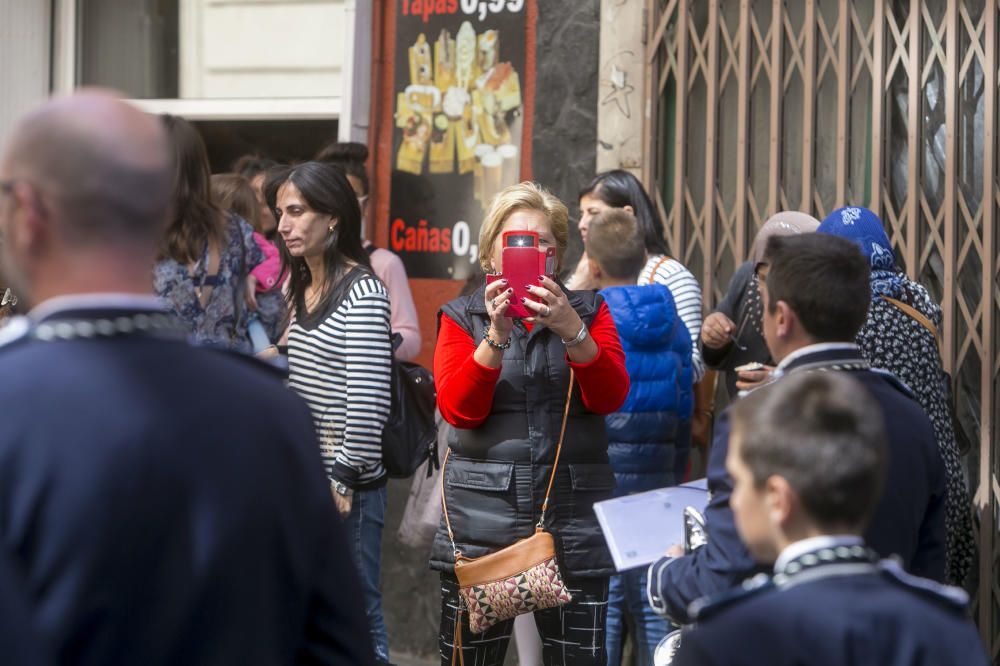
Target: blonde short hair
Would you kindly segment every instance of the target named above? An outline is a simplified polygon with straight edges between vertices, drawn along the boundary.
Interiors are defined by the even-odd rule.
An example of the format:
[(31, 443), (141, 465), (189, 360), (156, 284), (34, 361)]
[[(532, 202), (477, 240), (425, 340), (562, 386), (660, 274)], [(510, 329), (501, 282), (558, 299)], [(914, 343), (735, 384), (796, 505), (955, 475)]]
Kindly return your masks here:
[(479, 240), (479, 254), (480, 264), (484, 271), (489, 272), (493, 270), (492, 261), (494, 247), (499, 238), (502, 227), (512, 213), (520, 210), (537, 211), (542, 213), (549, 222), (556, 243), (557, 257), (557, 271), (561, 266), (562, 259), (567, 246), (569, 233), (569, 216), (567, 207), (546, 189), (537, 183), (527, 181), (508, 187), (495, 196), (481, 228)]

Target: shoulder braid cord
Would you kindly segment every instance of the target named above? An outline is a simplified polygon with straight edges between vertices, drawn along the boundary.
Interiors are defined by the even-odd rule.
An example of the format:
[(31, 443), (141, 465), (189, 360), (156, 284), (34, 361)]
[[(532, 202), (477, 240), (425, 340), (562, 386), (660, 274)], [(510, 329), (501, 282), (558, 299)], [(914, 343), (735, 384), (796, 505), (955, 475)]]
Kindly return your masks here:
[[(573, 369), (571, 367), (569, 385), (562, 420), (556, 453), (545, 496), (543, 501), (539, 520), (536, 525), (536, 533), (543, 531), (545, 516), (549, 503), (550, 494), (553, 486), (565, 433), (575, 377)], [(451, 451), (449, 446), (441, 466), (440, 487), (440, 493), (444, 519), (456, 562), (462, 557), (461, 553), (456, 544), (448, 515), (445, 494), (445, 473), (447, 461)], [(461, 620), (463, 609), (460, 595), (456, 613), (451, 665), (456, 666), (456, 656), (459, 666), (465, 666), (462, 643)]]

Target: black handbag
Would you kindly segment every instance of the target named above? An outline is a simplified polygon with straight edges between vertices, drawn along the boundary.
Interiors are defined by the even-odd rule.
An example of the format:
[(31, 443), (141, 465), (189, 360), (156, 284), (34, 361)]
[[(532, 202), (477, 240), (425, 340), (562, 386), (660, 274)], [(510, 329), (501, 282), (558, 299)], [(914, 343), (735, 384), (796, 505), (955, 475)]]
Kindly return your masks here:
[[(410, 478), (425, 461), (429, 461), (427, 468), (428, 477), (439, 467), (437, 451), (437, 428), (435, 418), (436, 393), (432, 374), (421, 365), (399, 360), (393, 355), (391, 373), (391, 410), (382, 432), (382, 461), (388, 475), (395, 478)], [(402, 340), (400, 333), (392, 333), (393, 351), (397, 349)]]

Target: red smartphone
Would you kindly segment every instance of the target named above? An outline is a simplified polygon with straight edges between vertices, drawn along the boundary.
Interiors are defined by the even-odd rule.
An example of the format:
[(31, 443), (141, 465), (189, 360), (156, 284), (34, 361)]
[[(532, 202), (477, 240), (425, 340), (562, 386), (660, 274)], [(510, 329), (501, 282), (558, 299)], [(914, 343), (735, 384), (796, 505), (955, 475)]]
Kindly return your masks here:
[(538, 301), (538, 298), (527, 291), (526, 286), (539, 284), (538, 277), (544, 275), (553, 276), (555, 269), (555, 248), (549, 247), (542, 251), (539, 247), (538, 233), (531, 231), (507, 231), (502, 235), (502, 273), (486, 275), (487, 284), (502, 278), (508, 280), (509, 285), (514, 291), (505, 316), (513, 318), (531, 317), (536, 314), (522, 303), (521, 298), (527, 298)]

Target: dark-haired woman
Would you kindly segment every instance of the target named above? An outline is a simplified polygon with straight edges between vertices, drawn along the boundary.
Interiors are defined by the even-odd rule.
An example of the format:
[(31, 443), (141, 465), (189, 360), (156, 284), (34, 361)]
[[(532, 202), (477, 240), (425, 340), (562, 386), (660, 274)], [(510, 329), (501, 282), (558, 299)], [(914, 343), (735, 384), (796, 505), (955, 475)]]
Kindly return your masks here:
[[(362, 233), (363, 245), (369, 254), (373, 271), (386, 287), (390, 297), (392, 331), (400, 334), (402, 340), (395, 353), (400, 360), (411, 360), (419, 354), (422, 340), (417, 314), (406, 271), (400, 258), (389, 250), (376, 247)], [(355, 192), (364, 217), (366, 205), (369, 195), (369, 180), (365, 163), (368, 156), (368, 149), (364, 144), (353, 142), (338, 142), (327, 145), (316, 156), (317, 161), (329, 163), (342, 169)]]
[(373, 275), (360, 236), (361, 212), (352, 188), (340, 169), (327, 164), (309, 162), (275, 172), (268, 180), (267, 195), (275, 204), (283, 266), (289, 273), (288, 293), (294, 311), (288, 336), (289, 386), (307, 400), (313, 415), (332, 496), (348, 528), (365, 595), (364, 604), (378, 661), (388, 663), (388, 644), (379, 589), (381, 540), (386, 503), (386, 475), (381, 460), (381, 433), (390, 409), (390, 378), (391, 358), (389, 297), (382, 283)]
[[(700, 287), (694, 276), (679, 262), (669, 256), (664, 236), (664, 226), (652, 202), (639, 180), (630, 171), (612, 170), (597, 175), (579, 194), (580, 219), (577, 227), (585, 240), (589, 222), (595, 215), (608, 208), (623, 208), (635, 215), (645, 240), (648, 259), (638, 279), (638, 284), (663, 284), (671, 291), (680, 317), (687, 328), (692, 340), (692, 365), (695, 383), (699, 381), (704, 373), (705, 368), (700, 349), (700, 332), (702, 320), (702, 300)], [(567, 285), (574, 289), (596, 288), (590, 282), (587, 258), (584, 254)]]
[(221, 211), (211, 199), (210, 172), (205, 146), (196, 129), (183, 118), (163, 114), (162, 121), (174, 146), (175, 166), (173, 217), (165, 233), (158, 262), (154, 269), (154, 289), (168, 303), (178, 317), (187, 323), (196, 341), (249, 353), (251, 349), (248, 333), (249, 309), (256, 307), (252, 286), (248, 278), (250, 271), (264, 260), (264, 255), (253, 239), (253, 228), (235, 215)]

